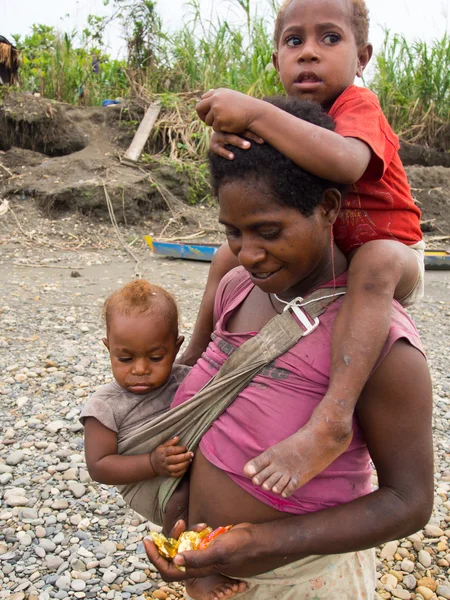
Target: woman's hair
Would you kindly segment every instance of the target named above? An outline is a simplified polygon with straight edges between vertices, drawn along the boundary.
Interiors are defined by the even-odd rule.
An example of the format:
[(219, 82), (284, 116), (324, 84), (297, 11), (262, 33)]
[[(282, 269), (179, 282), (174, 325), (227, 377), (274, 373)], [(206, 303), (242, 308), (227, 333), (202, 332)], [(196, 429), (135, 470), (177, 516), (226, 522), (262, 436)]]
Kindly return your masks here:
[[(305, 171), (283, 154), (267, 143), (262, 144), (252, 143), (248, 150), (243, 150), (236, 147), (226, 146), (235, 156), (234, 160), (230, 161), (210, 152), (209, 159), (211, 176), (214, 193), (218, 195), (220, 187), (231, 182), (239, 182), (252, 181), (265, 184), (280, 204), (295, 208), (306, 216), (311, 215), (317, 205), (321, 202), (324, 193), (327, 189), (334, 188), (343, 193), (347, 187), (324, 179)], [(313, 102), (284, 97), (271, 97), (264, 100), (296, 117), (333, 132), (334, 124), (332, 118), (323, 111), (319, 104)]]
[(172, 327), (176, 336), (178, 335), (178, 311), (176, 303), (172, 295), (162, 288), (143, 279), (139, 279), (131, 282), (111, 294), (104, 303), (103, 308), (103, 314), (107, 330), (115, 313), (119, 313), (128, 316), (136, 316), (144, 313), (148, 313), (155, 317), (155, 322), (162, 320)]
[[(351, 4), (351, 17), (350, 15), (351, 25), (355, 36), (357, 47), (361, 46), (368, 42), (369, 32), (369, 14), (365, 0), (350, 0)], [(278, 13), (275, 24), (274, 37), (274, 43), (276, 49), (279, 43), (283, 26), (284, 15), (287, 9), (294, 0), (285, 0)]]

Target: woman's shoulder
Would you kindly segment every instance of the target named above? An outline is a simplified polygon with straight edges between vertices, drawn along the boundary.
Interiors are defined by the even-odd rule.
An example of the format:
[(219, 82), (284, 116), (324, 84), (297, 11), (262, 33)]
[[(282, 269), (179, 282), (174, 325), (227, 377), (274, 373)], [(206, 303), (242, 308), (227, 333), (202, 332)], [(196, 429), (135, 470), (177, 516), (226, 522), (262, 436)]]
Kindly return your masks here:
[(249, 291), (254, 285), (251, 281), (250, 277), (246, 270), (243, 267), (239, 266), (228, 272), (221, 280), (217, 290), (215, 301), (214, 314), (217, 316), (222, 315), (230, 306), (231, 302), (238, 304)]

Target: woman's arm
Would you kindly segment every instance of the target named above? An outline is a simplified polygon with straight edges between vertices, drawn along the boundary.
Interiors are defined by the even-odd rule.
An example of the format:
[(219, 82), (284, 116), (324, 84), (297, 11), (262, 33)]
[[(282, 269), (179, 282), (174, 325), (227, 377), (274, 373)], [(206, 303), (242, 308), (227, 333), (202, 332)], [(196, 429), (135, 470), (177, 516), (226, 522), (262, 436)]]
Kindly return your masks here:
[(234, 268), (239, 266), (239, 262), (230, 249), (226, 242), (219, 249), (214, 256), (209, 270), (208, 277), (194, 329), (190, 342), (180, 358), (177, 362), (184, 365), (193, 366), (201, 356), (208, 346), (214, 326), (214, 305), (216, 292), (220, 282), (224, 275)]
[(171, 477), (181, 477), (187, 471), (194, 455), (184, 447), (176, 445), (180, 438), (176, 437), (159, 446), (151, 453), (136, 455), (118, 455), (117, 433), (104, 426), (95, 417), (87, 417), (85, 421), (85, 451), (86, 461), (89, 473), (93, 480), (103, 484), (116, 485), (123, 485), (153, 478), (159, 475)]
[(376, 546), (389, 540), (402, 538), (418, 530), (426, 524), (431, 513), (433, 498), (433, 458), (431, 428), (432, 395), (429, 373), (424, 357), (405, 341), (400, 340), (394, 346), (367, 383), (357, 407), (358, 416), (372, 457), (377, 469), (380, 487), (377, 491), (341, 506), (305, 515), (301, 515), (259, 525), (243, 525), (218, 538), (206, 551), (185, 553), (176, 557), (175, 562), (179, 565), (185, 564), (188, 570), (181, 578), (175, 567), (155, 556), (153, 547), (147, 542), (148, 554), (165, 579), (170, 580), (201, 576), (216, 572), (241, 576), (249, 576), (261, 573), (310, 555), (335, 554), (356, 551)]

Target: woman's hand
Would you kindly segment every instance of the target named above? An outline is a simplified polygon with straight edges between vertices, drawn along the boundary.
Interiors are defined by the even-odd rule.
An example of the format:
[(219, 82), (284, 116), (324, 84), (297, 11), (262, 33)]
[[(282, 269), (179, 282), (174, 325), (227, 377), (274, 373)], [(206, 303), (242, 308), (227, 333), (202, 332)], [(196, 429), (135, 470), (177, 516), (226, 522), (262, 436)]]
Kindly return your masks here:
[[(254, 525), (245, 523), (233, 527), (230, 531), (217, 537), (206, 550), (191, 551), (177, 554), (171, 562), (160, 556), (156, 547), (150, 539), (144, 540), (144, 546), (149, 559), (159, 571), (164, 581), (180, 581), (192, 578), (203, 577), (216, 573), (236, 573), (246, 565), (252, 557), (256, 558), (255, 550), (257, 545), (254, 539)], [(179, 521), (171, 532), (169, 536), (177, 538), (186, 528), (184, 521)], [(206, 524), (200, 524), (191, 529), (199, 531), (204, 528)], [(185, 567), (185, 571), (180, 571), (177, 567)]]
[[(221, 157), (230, 160), (234, 160), (235, 156), (229, 149), (225, 148), (225, 145), (229, 145), (237, 147), (244, 150), (248, 150), (251, 146), (251, 143), (246, 139), (235, 134), (220, 132), (213, 132), (211, 137), (209, 149), (213, 153)], [(258, 144), (263, 144), (264, 140), (252, 132), (248, 130), (240, 134), (244, 137), (250, 139)]]
[(179, 437), (177, 436), (157, 447), (150, 455), (150, 459), (153, 469), (157, 475), (179, 478), (184, 475), (190, 466), (192, 462), (194, 454), (188, 451), (185, 447), (176, 445), (179, 441)]

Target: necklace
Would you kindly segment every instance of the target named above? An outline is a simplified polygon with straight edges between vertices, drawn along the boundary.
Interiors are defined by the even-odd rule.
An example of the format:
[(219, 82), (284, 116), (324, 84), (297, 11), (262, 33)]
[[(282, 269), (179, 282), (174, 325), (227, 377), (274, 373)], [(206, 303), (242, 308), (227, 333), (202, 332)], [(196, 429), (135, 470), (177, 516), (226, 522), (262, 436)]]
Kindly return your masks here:
[[(285, 301), (277, 296), (276, 294), (273, 294), (276, 299), (281, 303), (285, 305), (289, 306), (294, 304), (299, 307), (303, 307), (315, 302), (326, 299), (337, 297), (345, 294), (347, 292), (340, 292), (328, 295), (327, 295), (304, 302), (302, 297), (297, 297), (290, 301)], [(270, 301), (275, 310), (276, 310), (273, 304), (271, 299), (271, 295), (269, 294)]]
[[(281, 314), (275, 306), (272, 299), (272, 294), (268, 293), (270, 303), (272, 307), (277, 314)], [(277, 300), (279, 300), (276, 296)]]

